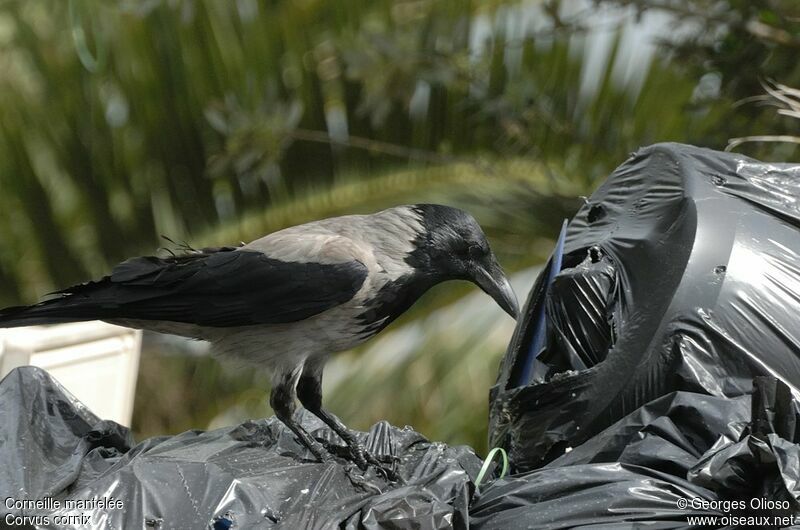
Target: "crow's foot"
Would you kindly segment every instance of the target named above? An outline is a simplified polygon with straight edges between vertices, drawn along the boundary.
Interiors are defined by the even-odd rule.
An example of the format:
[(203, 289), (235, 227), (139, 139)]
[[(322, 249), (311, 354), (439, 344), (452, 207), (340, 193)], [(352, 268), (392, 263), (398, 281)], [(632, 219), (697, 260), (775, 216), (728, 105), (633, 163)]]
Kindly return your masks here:
[[(403, 483), (402, 479), (395, 470), (395, 464), (398, 459), (391, 455), (386, 455), (382, 461), (378, 459), (368, 452), (359, 446), (359, 449), (363, 450), (363, 455), (366, 463), (372, 466), (386, 479), (391, 482), (396, 482)], [(387, 461), (391, 463), (387, 466)]]
[(390, 482), (403, 482), (394, 469), (394, 462), (398, 459), (393, 456), (385, 456), (385, 460), (391, 460), (391, 466), (387, 466), (385, 461), (382, 461), (375, 457), (365, 450), (363, 446), (357, 442), (349, 443), (345, 446), (332, 444), (328, 442), (323, 442), (325, 449), (332, 455), (350, 461), (362, 471), (367, 471), (371, 465), (377, 472), (380, 475)]

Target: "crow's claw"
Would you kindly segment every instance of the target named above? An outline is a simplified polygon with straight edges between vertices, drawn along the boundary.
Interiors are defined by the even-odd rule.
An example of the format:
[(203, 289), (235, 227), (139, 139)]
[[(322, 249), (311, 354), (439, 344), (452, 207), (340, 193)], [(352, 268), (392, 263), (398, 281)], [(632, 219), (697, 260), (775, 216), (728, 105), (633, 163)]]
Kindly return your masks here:
[(400, 476), (396, 472), (394, 463), (399, 459), (392, 455), (385, 455), (386, 459), (392, 461), (391, 467), (387, 466), (368, 452), (364, 450), (364, 456), (367, 463), (371, 465), (389, 481), (402, 483), (404, 482)]
[(330, 455), (347, 460), (351, 460), (351, 452), (349, 447), (335, 444), (327, 440), (323, 439), (318, 439), (318, 440), (324, 448)]
[(388, 466), (383, 462), (372, 455), (367, 451), (360, 444), (356, 443), (347, 446), (337, 445), (325, 440), (319, 439), (321, 444), (329, 454), (349, 461), (356, 465), (362, 471), (367, 471), (370, 466), (374, 467), (378, 473), (391, 482), (403, 482), (394, 469), (394, 463), (399, 459), (392, 455), (386, 455), (382, 458), (393, 461), (391, 467)]

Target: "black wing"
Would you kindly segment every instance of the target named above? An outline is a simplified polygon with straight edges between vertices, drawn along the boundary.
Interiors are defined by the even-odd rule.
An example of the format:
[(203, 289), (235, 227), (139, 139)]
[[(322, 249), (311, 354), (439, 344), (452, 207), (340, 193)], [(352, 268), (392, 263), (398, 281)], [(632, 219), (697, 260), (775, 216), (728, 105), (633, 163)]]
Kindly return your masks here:
[(271, 258), (260, 252), (224, 248), (167, 258), (140, 257), (127, 260), (114, 268), (111, 275), (55, 293), (57, 297), (32, 306), (12, 308), (0, 311), (0, 327), (7, 327), (86, 320), (136, 319), (179, 322), (218, 327), (225, 327), (292, 322), (304, 319), (350, 300), (361, 287), (367, 275), (367, 268), (359, 261), (331, 264), (285, 262)]

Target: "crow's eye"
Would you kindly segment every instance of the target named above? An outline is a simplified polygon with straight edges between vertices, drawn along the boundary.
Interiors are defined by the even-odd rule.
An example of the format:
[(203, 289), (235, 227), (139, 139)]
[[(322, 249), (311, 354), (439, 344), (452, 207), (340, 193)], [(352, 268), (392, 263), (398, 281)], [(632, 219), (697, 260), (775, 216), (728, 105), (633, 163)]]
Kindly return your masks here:
[(483, 248), (478, 245), (470, 245), (468, 251), (470, 258), (477, 258), (481, 257), (485, 255), (485, 252)]

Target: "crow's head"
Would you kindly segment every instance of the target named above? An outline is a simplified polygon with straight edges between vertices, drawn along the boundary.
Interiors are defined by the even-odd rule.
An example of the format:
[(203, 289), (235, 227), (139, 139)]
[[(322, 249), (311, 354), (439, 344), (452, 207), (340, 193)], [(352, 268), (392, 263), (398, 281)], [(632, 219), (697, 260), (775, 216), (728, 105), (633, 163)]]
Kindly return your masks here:
[(411, 207), (421, 217), (424, 231), (415, 242), (416, 249), (408, 258), (409, 263), (422, 273), (431, 275), (439, 281), (458, 279), (472, 281), (488, 294), (510, 315), (516, 319), (518, 314), (518, 305), (516, 297), (481, 228), (475, 219), (468, 212), (448, 206), (429, 204), (419, 204)]

